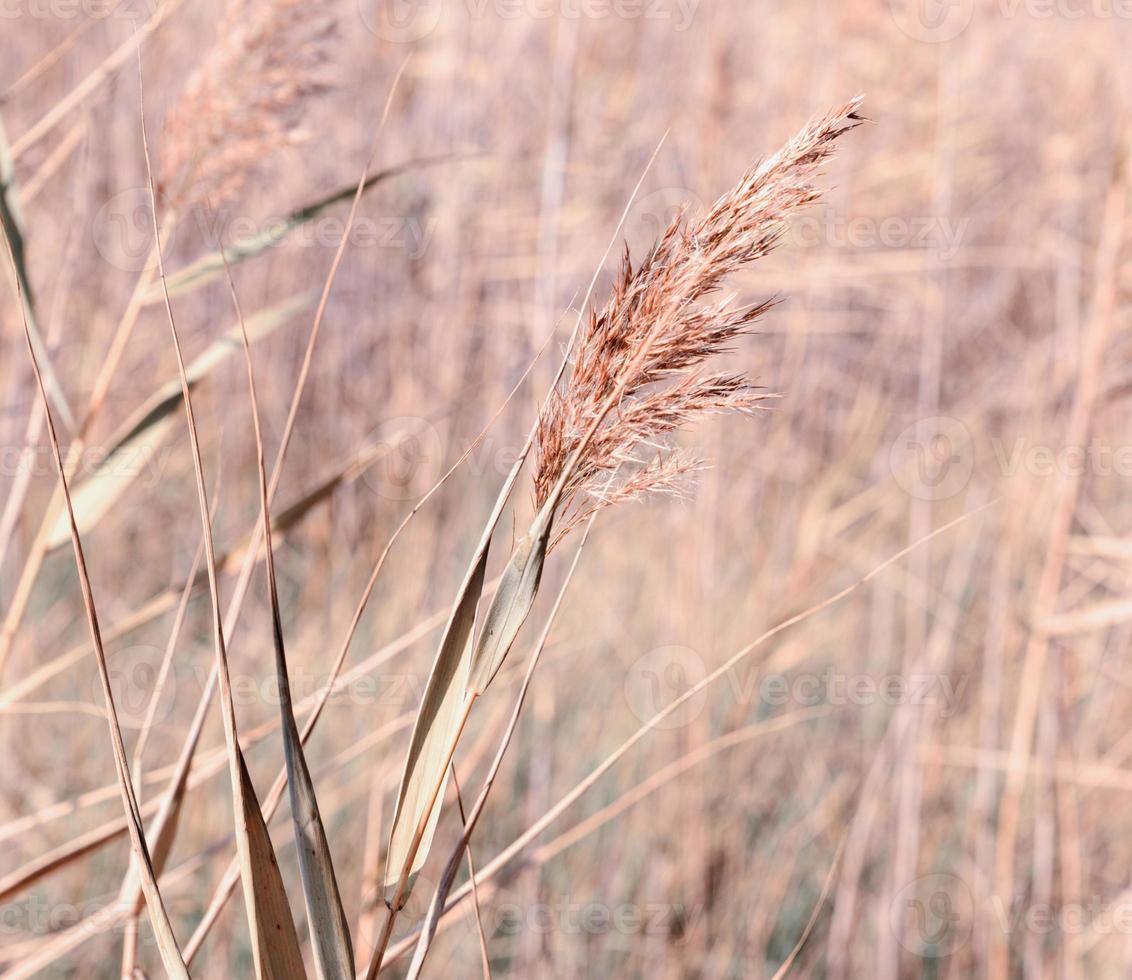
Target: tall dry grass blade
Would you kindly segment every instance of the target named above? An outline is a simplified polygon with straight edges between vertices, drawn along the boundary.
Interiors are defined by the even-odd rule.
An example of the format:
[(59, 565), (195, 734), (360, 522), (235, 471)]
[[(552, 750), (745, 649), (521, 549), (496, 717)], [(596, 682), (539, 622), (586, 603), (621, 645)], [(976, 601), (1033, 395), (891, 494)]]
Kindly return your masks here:
[[(166, 295), (165, 306), (180, 379), (193, 462), (200, 515), (204, 534), (222, 714), (235, 812), (235, 830), (256, 974), (262, 980), (290, 980), (306, 976), (296, 931), (275, 855), (240, 745), (226, 651), (210, 515), (199, 442), (189, 384), (171, 302)], [(156, 193), (144, 117), (144, 84), (139, 84), (140, 121), (155, 241), (159, 241)], [(164, 283), (164, 265), (161, 247), (156, 248), (159, 280)], [(139, 82), (142, 76), (139, 58)]]
[[(583, 535), (530, 658), (508, 723), (491, 764), (480, 793), (462, 824), (461, 837), (452, 852), (431, 900), (406, 980), (414, 980), (420, 974), (448, 894), (455, 879), (461, 857), (470, 848), (470, 841), (513, 736), (537, 665), (544, 649), (566, 593), (575, 573), (597, 514), (588, 518)], [(476, 878), (472, 871), (470, 881), (474, 895)]]
[(410, 894), (415, 876), (427, 857), (441, 809), (440, 804), (454, 754), (476, 696), (466, 689), (470, 673), (476, 611), (482, 593), (491, 539), (530, 450), (527, 445), (504, 482), (455, 600), (436, 655), (416, 718), (398, 791), (386, 860), (384, 881), (388, 914), (365, 976), (371, 980), (378, 974), (396, 917)]
[[(181, 385), (176, 377), (154, 392), (110, 437), (98, 462), (76, 487), (73, 497), (80, 533), (90, 532), (115, 505), (130, 486), (148, 469), (151, 476), (155, 476), (154, 467), (159, 466), (159, 451), (175, 428), (176, 412), (182, 401)], [(265, 338), (313, 303), (313, 293), (306, 292), (292, 297), (257, 313), (248, 320), (249, 331), (255, 341)], [(186, 368), (190, 388), (195, 387), (240, 347), (238, 324), (215, 341)], [(66, 516), (61, 513), (48, 535), (47, 548), (52, 550), (67, 542)]]
[[(240, 828), (237, 834), (245, 901), (252, 911), (248, 916), (252, 937), (256, 976), (262, 980), (304, 980), (307, 976), (289, 902), (282, 880), (274, 850), (243, 755), (238, 753), (239, 770), (240, 802), (244, 812), (245, 826)], [(245, 838), (241, 849), (240, 838)]]
[[(79, 533), (74, 522), (64, 464), (45, 383), (38, 364), (29, 324), (25, 318), (24, 333), (42, 403), (53, 456), (67, 509), (71, 517), (71, 537), (92, 644), (95, 652), (106, 708), (109, 733), (131, 844), (141, 870), (141, 882), (153, 931), (164, 966), (170, 977), (188, 980), (189, 976), (163, 903), (146, 843), (144, 829), (129, 770), (129, 765), (116, 710), (111, 682), (96, 609)], [(9, 246), (7, 251), (18, 288), (20, 290), (18, 271), (14, 257)]]
[(353, 948), (333, 866), (332, 858), (294, 712), (291, 694), (274, 560), (264, 447), (250, 344), (236, 289), (226, 263), (225, 274), (242, 335), (255, 437), (275, 659), (284, 750), (296, 848), (298, 853), (310, 934), (319, 975), (330, 980), (353, 980)]
[(391, 909), (397, 910), (411, 892), (411, 879), (424, 863), (439, 814), (437, 801), (441, 798), (458, 733), (467, 714), (476, 609), (482, 595), (489, 551), (494, 533), (532, 446), (529, 439), (501, 488), (460, 587), (434, 659), (414, 727), (398, 791), (390, 834), (384, 883)]
[(68, 432), (73, 433), (76, 428), (76, 421), (48, 355), (35, 312), (34, 296), (26, 264), (25, 239), (15, 179), (13, 158), (2, 121), (0, 119), (0, 223), (14, 267), (19, 293), (18, 297), (37, 359), (50, 399)]
[[(202, 539), (183, 587), (158, 676), (154, 684), (146, 714), (134, 748), (133, 777), (139, 794), (142, 788), (144, 768), (144, 753), (182, 629), (195, 582), (205, 553), (205, 547)], [(153, 841), (151, 852), (155, 874), (160, 877), (164, 869), (178, 829), (189, 777), (189, 757), (182, 751), (177, 768), (162, 797), (157, 815), (148, 832), (148, 839)], [(131, 976), (136, 959), (137, 925), (141, 910), (140, 874), (136, 861), (132, 861), (119, 890), (119, 905), (131, 910), (123, 945), (123, 976)], [(204, 723), (202, 717), (191, 726), (190, 740), (194, 748)], [(220, 479), (218, 474), (215, 495), (218, 496)]]
[(500, 585), (485, 617), (484, 626), (473, 656), (468, 691), (478, 696), (483, 694), (494, 678), (531, 610), (540, 585), (552, 523), (553, 507), (543, 508), (528, 533), (516, 543), (501, 579)]
[[(411, 889), (410, 880), (422, 867), (441, 809), (433, 804), (442, 796), (452, 751), (465, 713), (465, 695), (477, 606), (483, 589), (490, 538), (489, 533), (469, 569), (452, 610), (435, 657), (417, 715), (396, 800), (386, 861), (385, 885), (388, 901), (396, 907), (401, 905)], [(425, 833), (412, 843), (423, 820)]]

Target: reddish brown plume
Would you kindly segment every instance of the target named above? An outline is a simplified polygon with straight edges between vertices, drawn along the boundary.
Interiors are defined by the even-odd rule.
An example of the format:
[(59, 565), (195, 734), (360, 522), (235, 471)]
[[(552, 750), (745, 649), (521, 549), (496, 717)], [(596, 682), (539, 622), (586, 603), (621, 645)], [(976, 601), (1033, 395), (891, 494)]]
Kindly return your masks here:
[(688, 223), (682, 210), (635, 269), (626, 250), (612, 296), (600, 311), (592, 311), (579, 337), (571, 367), (540, 418), (538, 464), (535, 481), (536, 503), (541, 507), (562, 475), (564, 466), (610, 398), (620, 389), (619, 404), (606, 416), (570, 474), (562, 499), (559, 538), (600, 507), (649, 493), (678, 490), (682, 477), (699, 466), (697, 459), (665, 447), (664, 435), (706, 416), (728, 410), (749, 411), (768, 396), (742, 375), (706, 372), (704, 362), (729, 348), (772, 305), (769, 301), (750, 307), (734, 307), (730, 298), (713, 299), (731, 274), (773, 250), (792, 215), (820, 197), (812, 182), (822, 163), (832, 155), (836, 138), (859, 123), (859, 97), (808, 124), (777, 153), (751, 168), (735, 188), (723, 196), (700, 218)]

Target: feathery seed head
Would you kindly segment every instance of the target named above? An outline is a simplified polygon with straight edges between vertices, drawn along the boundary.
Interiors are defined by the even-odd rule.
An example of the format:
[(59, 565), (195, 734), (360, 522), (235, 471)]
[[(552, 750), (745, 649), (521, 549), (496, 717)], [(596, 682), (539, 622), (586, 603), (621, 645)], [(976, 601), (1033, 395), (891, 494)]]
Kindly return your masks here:
[[(565, 474), (557, 541), (597, 509), (646, 494), (679, 490), (680, 479), (699, 467), (694, 459), (663, 447), (662, 436), (714, 413), (751, 410), (769, 396), (740, 375), (705, 372), (704, 362), (727, 350), (774, 302), (743, 308), (715, 297), (730, 275), (773, 250), (792, 215), (820, 197), (812, 182), (821, 164), (831, 156), (836, 138), (859, 123), (859, 97), (808, 124), (777, 153), (753, 167), (699, 219), (689, 223), (681, 210), (636, 269), (626, 249), (612, 295), (603, 308), (591, 312), (579, 336), (570, 367), (539, 419), (539, 460), (535, 478), (535, 502), (541, 509)], [(613, 472), (629, 474), (610, 485)]]
[(294, 0), (229, 0), (219, 41), (188, 80), (183, 96), (169, 113), (162, 156), (163, 186), (169, 188), (177, 205), (207, 199), (214, 205), (237, 197), (250, 175), (272, 151), (304, 139), (298, 125), (306, 99), (328, 87), (323, 72), (327, 59), (326, 46), (335, 22), (320, 4)]

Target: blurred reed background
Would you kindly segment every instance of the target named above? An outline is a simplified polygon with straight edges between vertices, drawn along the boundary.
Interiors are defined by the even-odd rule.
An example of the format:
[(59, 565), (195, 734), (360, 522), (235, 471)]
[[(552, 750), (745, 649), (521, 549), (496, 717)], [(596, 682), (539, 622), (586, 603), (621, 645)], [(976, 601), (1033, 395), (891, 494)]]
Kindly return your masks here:
[[(269, 461), (277, 449), (314, 313), (395, 74), (411, 51), (373, 166), (397, 170), (364, 194), (330, 299), (276, 500), (277, 566), (296, 700), (317, 693), (383, 543), (417, 500), (473, 443), (550, 337), (548, 350), (460, 469), (413, 520), (391, 554), (308, 753), (358, 950), (373, 945), (384, 846), (409, 730), (446, 612), (485, 519), (550, 383), (577, 308), (627, 205), (623, 236), (638, 258), (686, 201), (695, 214), (815, 114), (864, 91), (868, 123), (842, 139), (820, 202), (797, 220), (777, 252), (735, 278), (742, 303), (782, 298), (730, 360), (780, 397), (750, 417), (723, 417), (680, 438), (712, 463), (685, 498), (646, 500), (599, 516), (550, 639), (511, 751), (470, 851), (483, 869), (652, 716), (766, 630), (847, 588), (911, 544), (917, 547), (843, 598), (774, 636), (646, 737), (479, 887), (480, 915), (493, 976), (771, 978), (805, 936), (788, 972), (796, 977), (1112, 977), (1132, 972), (1130, 633), (1132, 626), (1132, 395), (1127, 151), (1132, 9), (1070, 0), (899, 0), (790, 5), (744, 0), (347, 0), (310, 6), (285, 0), (3, 0), (0, 15), (0, 116), (6, 136), (5, 200), (17, 203), (40, 332), (75, 427), (61, 427), (65, 449), (94, 404), (76, 461), (80, 475), (102, 467), (101, 508), (83, 534), (129, 750), (134, 751), (201, 535), (184, 416), (174, 413), (103, 463), (120, 427), (176, 370), (159, 293), (144, 294), (136, 321), (123, 330), (152, 245), (133, 46), (139, 47), (172, 276), (217, 247), (266, 235), (294, 210), (345, 188), (338, 202), (232, 270), (247, 317), (270, 313), (254, 354)], [(118, 977), (125, 925), (112, 915), (130, 852), (124, 834), (82, 849), (122, 814), (68, 538), (38, 533), (57, 486), (13, 287), (6, 271), (0, 339), (0, 608), (6, 620), (0, 679), (0, 965), (8, 976)], [(244, 366), (232, 343), (193, 389), (220, 554), (238, 548), (256, 525), (259, 502)], [(218, 711), (209, 718), (162, 887), (179, 939), (193, 934), (235, 849)], [(281, 763), (266, 584), (258, 569), (229, 655), (249, 766), (262, 796)], [(143, 746), (142, 804), (163, 789), (213, 661), (204, 581), (197, 587)], [(536, 629), (531, 625), (473, 721), (455, 763), (465, 798), (474, 795), (503, 727)], [(187, 358), (199, 356), (236, 323), (222, 275), (173, 297)], [(466, 901), (442, 923), (425, 975), (472, 978), (482, 972), (476, 916)], [(237, 895), (203, 942), (194, 976), (251, 976), (251, 953)], [(275, 818), (276, 844), (287, 883), (298, 879), (288, 822)], [(568, 564), (567, 547), (549, 561), (542, 616)], [(393, 943), (419, 923), (430, 889), (418, 887)], [(143, 915), (137, 968), (161, 975)], [(447, 806), (438, 834), (453, 840), (459, 816)], [(597, 282), (600, 305), (616, 271), (611, 258)], [(441, 847), (421, 876), (434, 884), (445, 856)]]

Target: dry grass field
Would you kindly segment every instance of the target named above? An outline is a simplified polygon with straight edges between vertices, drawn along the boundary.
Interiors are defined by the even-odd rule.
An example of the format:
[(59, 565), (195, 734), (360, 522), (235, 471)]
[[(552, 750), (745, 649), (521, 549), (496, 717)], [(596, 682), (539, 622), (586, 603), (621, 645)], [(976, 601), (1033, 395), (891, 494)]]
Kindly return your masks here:
[[(211, 977), (387, 975), (450, 978), (1110, 978), (1132, 974), (1132, 208), (1132, 7), (1117, 0), (851, 0), (829, 5), (707, 0), (0, 0), (0, 260), (0, 976), (155, 977)], [(542, 568), (538, 519), (578, 449), (531, 610), (491, 687), (468, 681), (466, 724), (421, 778), (440, 800), (433, 844), (398, 915), (395, 847), (418, 824), (397, 805), (413, 729), (443, 633), (499, 495), (524, 457), (484, 560), (474, 657), (507, 652), (510, 571)], [(314, 787), (341, 901), (308, 905), (322, 857), (295, 849), (303, 785)], [(862, 122), (842, 117), (811, 157), (749, 169), (860, 93)], [(93, 642), (50, 433), (62, 458), (102, 642)], [(264, 813), (288, 902), (253, 912), (242, 887), (277, 885), (256, 814)], [(267, 564), (248, 362), (254, 370), (273, 528)], [(310, 783), (278, 780), (301, 728), (317, 716), (304, 748)], [(353, 941), (328, 965), (315, 938), (338, 913)], [(283, 697), (273, 641), (273, 579), (291, 697)], [(214, 696), (219, 613), (228, 667)], [(778, 300), (743, 330), (745, 311)], [(161, 901), (137, 861), (144, 848)], [(444, 734), (426, 710), (418, 731)]]

